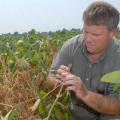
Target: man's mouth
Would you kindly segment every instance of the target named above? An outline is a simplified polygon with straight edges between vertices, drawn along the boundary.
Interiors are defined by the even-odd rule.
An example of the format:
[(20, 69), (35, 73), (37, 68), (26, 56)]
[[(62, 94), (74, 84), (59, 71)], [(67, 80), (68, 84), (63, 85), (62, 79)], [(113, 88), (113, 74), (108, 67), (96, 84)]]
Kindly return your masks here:
[(93, 45), (88, 45), (87, 43), (86, 47), (88, 51), (92, 51), (91, 50), (93, 51), (94, 47)]

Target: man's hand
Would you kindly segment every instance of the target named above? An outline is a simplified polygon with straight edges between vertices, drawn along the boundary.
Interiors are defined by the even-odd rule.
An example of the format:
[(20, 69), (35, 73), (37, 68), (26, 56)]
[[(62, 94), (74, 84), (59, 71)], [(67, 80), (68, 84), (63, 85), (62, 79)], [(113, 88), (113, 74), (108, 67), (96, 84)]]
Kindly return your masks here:
[(78, 98), (82, 99), (87, 96), (87, 93), (88, 91), (80, 78), (80, 77), (74, 75), (70, 73), (70, 71), (69, 67), (63, 66), (64, 65), (60, 66), (60, 67), (57, 71), (58, 74), (55, 76), (58, 78), (63, 82), (63, 84), (66, 88), (66, 90), (71, 91), (73, 91), (76, 95)]
[(56, 75), (61, 81), (67, 90), (72, 91), (76, 94), (76, 96), (80, 99), (90, 107), (99, 112), (108, 115), (106, 114), (111, 115), (120, 115), (120, 101), (119, 101), (113, 97), (111, 96), (102, 95), (88, 90), (86, 88), (80, 77), (74, 75), (70, 73), (70, 69), (67, 67), (62, 65), (57, 71), (57, 75)]
[(66, 72), (69, 73), (70, 73), (70, 68), (66, 66), (62, 65), (61, 65), (57, 71), (56, 78), (62, 81), (63, 77), (62, 75), (61, 77), (61, 74)]

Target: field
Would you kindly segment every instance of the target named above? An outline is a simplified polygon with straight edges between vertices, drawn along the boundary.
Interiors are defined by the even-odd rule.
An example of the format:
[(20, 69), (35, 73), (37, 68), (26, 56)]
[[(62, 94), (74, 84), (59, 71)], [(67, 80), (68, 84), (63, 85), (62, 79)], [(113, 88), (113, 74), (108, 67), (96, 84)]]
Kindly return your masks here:
[[(78, 31), (73, 29), (74, 30), (69, 31), (65, 30), (53, 32), (45, 33), (40, 33), (36, 32), (34, 29), (26, 33), (20, 34), (16, 32), (13, 34), (7, 33), (9, 34), (4, 34), (0, 36), (0, 92), (1, 90), (0, 99), (0, 109), (1, 119), (8, 118), (11, 120), (17, 119), (20, 120), (28, 120), (26, 119), (33, 120), (47, 117), (49, 113), (50, 117), (55, 120), (59, 120), (61, 118), (57, 116), (65, 117), (62, 119), (68, 120), (70, 115), (68, 111), (67, 110), (67, 93), (62, 94), (62, 95), (57, 102), (54, 107), (52, 111), (54, 112), (50, 113), (49, 112), (52, 105), (54, 102), (55, 98), (56, 97), (51, 94), (48, 95), (47, 80), (46, 80), (50, 67), (53, 58), (58, 50), (66, 40), (78, 34), (79, 30)], [(37, 102), (45, 96), (47, 97), (42, 100), (39, 105)], [(38, 106), (33, 110), (32, 106), (34, 107), (35, 103)]]
[[(59, 93), (57, 97), (50, 92), (48, 91), (47, 82), (47, 77), (50, 67), (50, 66), (55, 55), (65, 41), (81, 32), (80, 30), (73, 29), (69, 31), (64, 29), (60, 31), (45, 33), (41, 33), (37, 32), (33, 29), (27, 33), (24, 33), (20, 34), (16, 32), (13, 34), (9, 34), (11, 33), (0, 35), (0, 93), (0, 120), (40, 120), (44, 118), (46, 120), (70, 120), (69, 103), (70, 100), (68, 91), (61, 94), (61, 92), (59, 89)], [(117, 33), (117, 38), (120, 38), (120, 32), (118, 35)]]

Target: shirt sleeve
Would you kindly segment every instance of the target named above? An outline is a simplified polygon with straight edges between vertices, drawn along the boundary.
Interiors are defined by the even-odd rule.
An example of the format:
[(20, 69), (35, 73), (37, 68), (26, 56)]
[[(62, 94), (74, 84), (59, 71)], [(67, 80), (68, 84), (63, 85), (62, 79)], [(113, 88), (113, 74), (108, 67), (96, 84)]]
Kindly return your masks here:
[(72, 49), (71, 51), (72, 47), (70, 43), (70, 41), (67, 41), (58, 52), (55, 58), (54, 59), (49, 72), (48, 76), (55, 76), (56, 74), (57, 69), (62, 65), (69, 66), (67, 65), (71, 64), (71, 57), (72, 51), (71, 53)]

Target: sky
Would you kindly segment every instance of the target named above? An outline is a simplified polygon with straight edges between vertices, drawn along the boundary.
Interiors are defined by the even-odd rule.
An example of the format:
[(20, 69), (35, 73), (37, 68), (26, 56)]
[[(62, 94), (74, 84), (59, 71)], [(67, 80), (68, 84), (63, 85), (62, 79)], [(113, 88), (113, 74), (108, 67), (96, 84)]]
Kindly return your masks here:
[[(0, 0), (0, 34), (10, 33), (19, 32), (19, 33), (31, 31), (29, 30), (34, 29), (37, 31), (42, 32), (54, 31), (65, 28), (69, 30), (73, 28), (78, 28), (82, 29), (83, 23), (82, 18), (83, 12), (87, 7), (87, 6), (95, 0)], [(103, 0), (110, 3), (113, 5), (120, 11), (120, 0)]]

